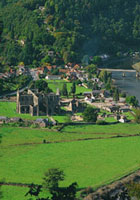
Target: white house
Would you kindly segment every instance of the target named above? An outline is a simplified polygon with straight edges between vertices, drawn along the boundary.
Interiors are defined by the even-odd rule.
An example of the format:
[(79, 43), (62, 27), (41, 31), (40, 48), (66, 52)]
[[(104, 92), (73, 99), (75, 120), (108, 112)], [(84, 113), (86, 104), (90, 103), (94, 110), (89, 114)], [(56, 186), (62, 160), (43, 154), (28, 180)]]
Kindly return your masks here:
[(61, 76), (57, 75), (47, 75), (45, 78), (45, 79), (50, 80), (60, 80), (61, 78)]

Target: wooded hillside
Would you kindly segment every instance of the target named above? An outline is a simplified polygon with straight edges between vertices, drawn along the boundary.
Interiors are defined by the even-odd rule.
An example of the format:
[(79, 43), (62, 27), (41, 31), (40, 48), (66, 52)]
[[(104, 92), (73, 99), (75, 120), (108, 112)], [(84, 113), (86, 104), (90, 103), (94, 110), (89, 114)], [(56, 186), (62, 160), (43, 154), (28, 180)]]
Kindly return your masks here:
[[(2, 36), (0, 47), (0, 60), (2, 64), (15, 65), (22, 61), (27, 65), (32, 65), (36, 66), (46, 62), (52, 64), (60, 64), (70, 62), (81, 62), (84, 55), (94, 56), (104, 53), (116, 55), (119, 52), (131, 52), (140, 50), (140, 4), (139, 0), (92, 0), (66, 0), (68, 1), (60, 0), (1, 0), (0, 5), (0, 13), (2, 22), (0, 26), (0, 33), (3, 28)], [(51, 50), (52, 55), (48, 54)]]

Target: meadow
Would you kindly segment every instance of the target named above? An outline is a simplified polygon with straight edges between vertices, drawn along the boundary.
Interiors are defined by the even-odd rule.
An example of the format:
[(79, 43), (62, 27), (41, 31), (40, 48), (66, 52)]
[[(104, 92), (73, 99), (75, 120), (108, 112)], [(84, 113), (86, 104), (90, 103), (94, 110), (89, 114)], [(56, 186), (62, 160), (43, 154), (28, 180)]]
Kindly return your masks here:
[[(62, 183), (63, 187), (75, 181), (78, 183), (80, 189), (86, 187), (91, 186), (95, 188), (102, 185), (109, 183), (129, 173), (139, 169), (140, 165), (140, 159), (139, 155), (140, 149), (140, 137), (132, 137), (130, 138), (121, 138), (102, 140), (85, 141), (51, 144), (46, 144), (26, 146), (2, 146), (1, 151), (0, 164), (0, 180), (4, 179), (6, 182), (37, 183), (42, 183), (42, 178), (45, 172), (48, 168), (52, 168), (56, 167), (65, 171), (66, 177)], [(4, 186), (3, 192), (7, 189), (7, 195), (5, 191), (4, 194), (8, 196), (4, 198), (6, 200), (10, 200), (9, 196), (15, 194), (13, 200), (18, 200), (19, 196), (25, 194), (25, 189), (14, 187), (14, 190), (7, 186)]]
[[(16, 112), (16, 102), (0, 102), (0, 116), (13, 117), (19, 117), (25, 119), (34, 120), (40, 117), (37, 116), (32, 116), (29, 114), (20, 114)], [(41, 116), (41, 118), (48, 118), (45, 116)]]
[[(56, 92), (59, 87), (60, 92), (61, 91), (64, 83), (66, 83), (67, 87), (68, 93), (71, 91), (72, 83), (64, 80), (51, 80), (47, 81), (48, 83), (49, 88), (50, 88), (54, 91), (52, 92)], [(77, 95), (81, 93), (82, 94), (85, 92), (91, 91), (91, 89), (86, 88), (82, 86), (77, 86), (76, 84), (76, 93)]]
[(63, 128), (62, 131), (62, 132), (77, 133), (88, 133), (105, 134), (116, 134), (123, 135), (130, 134), (128, 135), (136, 134), (140, 134), (140, 125), (135, 123), (124, 123), (126, 124), (120, 123), (116, 123), (118, 124), (102, 125), (104, 126), (100, 125), (86, 125), (74, 126), (70, 125)]

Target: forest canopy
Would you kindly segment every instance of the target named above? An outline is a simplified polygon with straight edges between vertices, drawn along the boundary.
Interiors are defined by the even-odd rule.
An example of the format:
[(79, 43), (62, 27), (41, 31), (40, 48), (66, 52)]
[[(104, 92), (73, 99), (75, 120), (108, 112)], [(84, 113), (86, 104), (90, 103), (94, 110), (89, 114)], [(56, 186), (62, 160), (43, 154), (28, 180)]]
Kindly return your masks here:
[[(0, 47), (0, 62), (5, 65), (16, 65), (20, 62), (23, 62), (27, 65), (31, 65), (36, 66), (42, 63), (59, 64), (70, 62), (80, 62), (85, 55), (92, 56), (104, 53), (115, 55), (119, 52), (128, 52), (139, 51), (140, 47), (140, 7), (139, 0), (92, 0), (66, 0), (68, 1), (60, 0), (1, 0), (0, 5), (0, 34), (2, 31)], [(49, 52), (52, 52), (51, 56)]]

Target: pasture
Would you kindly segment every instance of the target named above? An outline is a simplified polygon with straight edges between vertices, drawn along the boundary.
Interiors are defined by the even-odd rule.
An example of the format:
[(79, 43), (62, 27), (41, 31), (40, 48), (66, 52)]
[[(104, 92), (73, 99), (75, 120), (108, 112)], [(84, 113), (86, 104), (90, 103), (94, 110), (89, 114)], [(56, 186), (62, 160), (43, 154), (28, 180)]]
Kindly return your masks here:
[[(25, 119), (34, 120), (40, 117), (37, 116), (32, 116), (29, 114), (20, 114), (16, 112), (16, 102), (0, 102), (0, 116), (13, 117), (19, 117)], [(41, 118), (48, 118), (45, 116), (41, 116)]]
[[(140, 149), (140, 137), (132, 137), (130, 138), (121, 138), (102, 140), (85, 141), (71, 142), (60, 143), (54, 144), (45, 144), (25, 146), (12, 146), (6, 145), (1, 147), (0, 168), (0, 179), (3, 180), (3, 178), (6, 182), (37, 183), (42, 183), (42, 178), (44, 173), (48, 168), (52, 168), (57, 167), (65, 171), (66, 177), (62, 183), (63, 187), (75, 181), (77, 181), (79, 188), (84, 188), (90, 186), (95, 188), (102, 185), (118, 179), (123, 176), (138, 169), (140, 165), (140, 159), (139, 155)], [(17, 196), (19, 197), (21, 189), (15, 187), (15, 195), (14, 200), (18, 200)], [(8, 189), (7, 196), (10, 192), (14, 196), (14, 190), (11, 190), (12, 187), (4, 186), (4, 191), (6, 187)], [(23, 188), (22, 192), (26, 191)], [(11, 200), (8, 197), (7, 200)]]
[[(53, 91), (54, 92), (58, 91), (57, 90), (58, 87), (61, 92), (64, 83), (66, 83), (68, 92), (69, 93), (71, 89), (72, 85), (72, 83), (70, 82), (68, 82), (64, 80), (51, 80), (46, 82), (48, 82), (49, 89), (50, 87)], [(91, 89), (86, 88), (82, 86), (77, 86), (76, 84), (76, 93), (77, 95), (81, 93), (82, 95), (84, 92), (91, 91)]]

